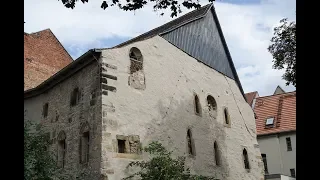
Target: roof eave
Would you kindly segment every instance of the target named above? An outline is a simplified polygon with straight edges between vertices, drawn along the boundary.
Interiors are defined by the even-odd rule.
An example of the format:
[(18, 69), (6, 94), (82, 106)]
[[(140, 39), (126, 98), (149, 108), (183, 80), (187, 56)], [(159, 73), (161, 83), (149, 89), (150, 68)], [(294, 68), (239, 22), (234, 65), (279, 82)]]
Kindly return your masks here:
[(228, 59), (231, 66), (231, 69), (235, 77), (234, 76), (236, 83), (237, 81), (238, 86), (243, 97), (246, 102), (247, 100), (241, 84), (240, 80), (236, 71), (236, 69), (232, 60), (231, 54), (229, 50), (225, 39), (223, 34), (222, 29), (217, 16), (214, 6), (211, 6), (211, 10), (215, 21), (217, 26), (218, 31), (220, 35), (222, 43), (225, 49), (227, 56)]
[(91, 49), (78, 58), (68, 65), (46, 80), (36, 87), (28, 90), (24, 91), (24, 99), (29, 98), (40, 94), (46, 91), (50, 88), (54, 86), (80, 70), (88, 65), (100, 56), (101, 51), (98, 51), (94, 49)]
[(259, 134), (257, 134), (257, 137), (261, 137), (273, 135), (282, 134), (287, 133), (296, 132), (296, 129), (292, 129), (290, 130), (286, 130), (274, 132)]
[[(167, 23), (164, 24), (155, 28), (140, 35), (134, 38), (120, 44), (113, 47), (113, 48), (117, 48), (125, 46), (135, 42), (141, 41), (147, 39), (148, 39), (155, 36), (164, 34), (174, 30), (178, 28), (194, 21), (202, 18), (208, 13), (211, 8), (212, 6), (213, 8), (213, 3), (211, 3), (205, 6), (208, 6), (206, 12), (204, 14), (197, 16), (190, 20), (176, 26), (174, 26), (171, 28), (163, 32), (160, 32), (160, 33), (148, 36), (146, 36), (147, 34), (160, 28), (166, 25)], [(173, 21), (175, 21), (174, 20), (167, 22), (169, 23)], [(192, 13), (194, 11), (192, 11), (188, 13)], [(182, 17), (186, 15), (186, 14), (182, 16), (180, 17)], [(180, 18), (179, 16), (177, 19)], [(201, 7), (206, 7), (204, 6), (203, 6)], [(144, 37), (145, 36), (147, 37)]]

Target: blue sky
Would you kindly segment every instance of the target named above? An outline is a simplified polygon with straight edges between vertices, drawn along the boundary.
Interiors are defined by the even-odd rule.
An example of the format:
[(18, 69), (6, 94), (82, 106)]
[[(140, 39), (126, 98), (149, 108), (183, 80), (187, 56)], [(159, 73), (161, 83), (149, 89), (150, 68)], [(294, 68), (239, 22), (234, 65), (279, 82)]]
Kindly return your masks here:
[[(25, 0), (24, 15), (25, 25), (25, 32), (30, 33), (50, 28), (74, 59), (85, 53), (88, 49), (97, 48), (104, 48), (111, 47), (125, 41), (172, 20), (169, 16), (170, 12), (167, 10), (163, 11), (166, 15), (160, 16), (160, 12), (154, 12), (151, 5), (141, 10), (130, 12), (121, 11), (117, 7), (113, 7), (102, 10), (100, 7), (102, 0), (92, 0), (87, 4), (79, 3), (74, 10), (64, 8), (60, 1), (56, 0), (47, 1), (39, 0)], [(272, 57), (267, 50), (273, 32), (273, 28), (278, 25), (280, 19), (286, 17), (290, 20), (295, 20), (295, 16), (296, 4), (295, 0), (217, 0), (214, 3), (220, 23), (241, 82), (245, 92), (258, 91), (261, 96), (272, 94), (279, 84), (285, 91), (292, 91), (296, 89), (291, 86), (285, 86), (285, 82), (281, 77), (284, 71), (272, 69)], [(200, 0), (201, 5), (207, 4), (208, 0)], [(183, 14), (189, 12), (189, 10), (184, 9)]]

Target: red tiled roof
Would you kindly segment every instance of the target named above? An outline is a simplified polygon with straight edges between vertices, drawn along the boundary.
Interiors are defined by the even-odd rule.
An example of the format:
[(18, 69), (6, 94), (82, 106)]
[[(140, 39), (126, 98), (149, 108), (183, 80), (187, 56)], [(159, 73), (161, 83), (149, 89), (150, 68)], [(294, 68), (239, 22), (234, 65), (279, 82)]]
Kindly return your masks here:
[[(257, 135), (259, 135), (289, 131), (296, 130), (296, 92), (291, 92), (275, 95), (262, 97), (258, 97), (255, 104), (254, 111), (257, 116), (256, 123)], [(266, 119), (270, 117), (274, 117), (274, 123), (273, 127), (265, 127)]]
[(246, 93), (245, 95), (247, 102), (251, 107), (253, 102), (253, 101), (256, 96), (258, 92), (256, 91), (254, 92)]
[(73, 61), (72, 57), (68, 53), (64, 48), (59, 41), (51, 31), (50, 29), (46, 29), (32, 34), (24, 33), (24, 90), (36, 87), (37, 86), (44, 81), (60, 70)]

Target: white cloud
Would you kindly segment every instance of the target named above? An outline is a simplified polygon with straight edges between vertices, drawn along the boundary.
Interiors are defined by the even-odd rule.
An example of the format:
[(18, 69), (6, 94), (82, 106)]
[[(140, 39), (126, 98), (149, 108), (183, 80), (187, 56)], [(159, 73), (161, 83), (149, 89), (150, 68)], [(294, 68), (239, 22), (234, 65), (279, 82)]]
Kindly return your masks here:
[[(25, 32), (35, 32), (43, 29), (50, 28), (64, 45), (73, 52), (73, 56), (77, 57), (83, 53), (89, 48), (102, 47), (109, 38), (125, 38), (134, 37), (140, 34), (171, 20), (169, 11), (165, 11), (165, 15), (161, 16), (153, 11), (152, 6), (135, 12), (124, 12), (115, 7), (110, 7), (105, 10), (100, 9), (101, 0), (92, 0), (87, 4), (79, 3), (74, 10), (64, 8), (61, 1), (55, 0), (48, 1), (38, 0), (25, 0)], [(221, 26), (234, 62), (236, 66), (239, 77), (245, 92), (248, 92), (257, 90), (261, 96), (272, 94), (278, 84), (287, 91), (293, 91), (295, 88), (291, 86), (285, 86), (285, 82), (281, 77), (284, 71), (272, 69), (272, 58), (270, 54), (267, 50), (273, 32), (273, 28), (278, 24), (280, 19), (287, 17), (291, 20), (295, 20), (295, 15), (296, 5), (294, 0), (263, 0), (258, 4), (239, 5), (226, 3), (216, 2), (215, 6)], [(206, 4), (207, 0), (201, 0), (202, 4)]]

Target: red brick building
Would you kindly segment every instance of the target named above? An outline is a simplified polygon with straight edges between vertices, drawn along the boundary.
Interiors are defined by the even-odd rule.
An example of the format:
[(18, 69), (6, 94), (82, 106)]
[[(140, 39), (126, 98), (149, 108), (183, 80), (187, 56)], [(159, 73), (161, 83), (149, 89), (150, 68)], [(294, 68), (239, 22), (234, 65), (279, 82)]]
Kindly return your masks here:
[(57, 72), (73, 61), (72, 58), (49, 28), (41, 31), (29, 34), (24, 32), (24, 90), (32, 89), (37, 86)]

